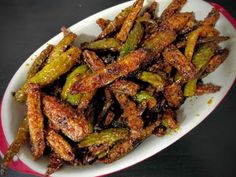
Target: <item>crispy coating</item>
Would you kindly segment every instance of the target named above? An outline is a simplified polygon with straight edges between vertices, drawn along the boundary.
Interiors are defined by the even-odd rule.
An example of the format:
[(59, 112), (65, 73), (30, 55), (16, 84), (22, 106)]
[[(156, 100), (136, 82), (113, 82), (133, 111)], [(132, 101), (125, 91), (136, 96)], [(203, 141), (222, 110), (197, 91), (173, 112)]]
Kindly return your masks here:
[(144, 0), (136, 0), (131, 11), (126, 18), (119, 32), (118, 34), (117, 32), (116, 39), (123, 42), (126, 41), (128, 35), (132, 27), (134, 22), (142, 8)]
[(220, 13), (219, 12), (216, 8), (212, 8), (211, 12), (210, 12), (204, 20), (200, 22), (200, 25), (205, 26), (215, 26), (216, 23), (220, 17)]
[(39, 88), (39, 86), (34, 84), (30, 84), (28, 89), (27, 92), (27, 114), (28, 120), (31, 145), (31, 150), (35, 160), (39, 159), (43, 154), (44, 152), (45, 147), (44, 136), (44, 118), (42, 114), (41, 107), (41, 98)]
[(61, 158), (60, 157), (60, 156), (53, 152), (50, 154), (50, 156), (48, 164), (48, 168), (46, 173), (45, 176), (48, 176), (57, 171), (61, 168), (64, 162), (65, 161)]
[(162, 21), (160, 22), (167, 20), (169, 18), (182, 8), (182, 7), (186, 2), (188, 0), (173, 0), (168, 6), (162, 13), (159, 19), (159, 21)]
[(190, 80), (194, 78), (196, 73), (194, 65), (189, 61), (187, 59), (174, 45), (168, 45), (170, 46), (166, 47), (163, 53), (164, 59), (174, 67), (176, 68), (181, 75), (185, 81)]
[(175, 14), (165, 21), (164, 21), (160, 24), (160, 28), (163, 29), (170, 29), (175, 31), (179, 31), (182, 30), (193, 16), (193, 13), (191, 12), (185, 12), (183, 13), (177, 13)]
[(194, 13), (187, 23), (184, 28), (179, 31), (179, 34), (186, 34), (194, 30), (198, 25), (197, 21), (194, 15)]
[(104, 18), (100, 18), (96, 20), (96, 22), (101, 29), (104, 30), (106, 27), (108, 23), (109, 25), (109, 20), (105, 20)]
[(76, 64), (77, 60), (79, 57), (81, 52), (79, 48), (75, 47), (72, 47), (56, 58), (51, 62), (50, 63), (45, 65), (43, 69), (38, 72), (35, 76), (28, 80), (27, 81), (16, 93), (15, 96), (16, 100), (20, 102), (24, 102), (26, 99), (26, 91), (28, 87), (28, 84), (31, 83), (38, 84), (41, 88), (50, 84), (54, 81), (58, 79), (59, 77), (67, 72)]
[(75, 157), (74, 152), (73, 154), (72, 148), (68, 142), (60, 135), (53, 130), (49, 130), (46, 135), (47, 144), (51, 147), (52, 151), (57, 154), (60, 158), (66, 161), (73, 161)]
[(163, 31), (159, 31), (151, 35), (149, 38), (144, 41), (143, 46), (144, 48), (151, 49), (156, 55), (162, 51), (163, 49), (174, 41), (176, 37), (176, 33), (174, 31), (170, 30), (167, 30)]
[(183, 93), (181, 87), (178, 83), (172, 83), (172, 84), (165, 87), (164, 91), (164, 95), (169, 105), (176, 108), (179, 108), (183, 102), (184, 98)]
[[(117, 144), (108, 152), (107, 156), (100, 160), (104, 163), (111, 163), (123, 157), (135, 148), (135, 141), (138, 139), (134, 139), (131, 137), (127, 139), (118, 144)], [(160, 120), (156, 120), (155, 122), (149, 125), (141, 131), (141, 133), (139, 139), (138, 137), (139, 141), (143, 141), (150, 136), (155, 129), (156, 127), (160, 125)]]
[(139, 88), (139, 85), (136, 84), (130, 81), (125, 80), (121, 79), (122, 80), (117, 80), (110, 86), (114, 93), (115, 92), (122, 93), (132, 96), (136, 95), (137, 92)]
[(116, 145), (110, 150), (105, 158), (104, 158), (100, 160), (104, 163), (111, 163), (121, 158), (127, 154), (132, 150), (133, 150), (134, 146), (133, 148), (133, 140), (130, 138)]
[(156, 12), (158, 7), (158, 3), (155, 1), (154, 0), (146, 10), (146, 12), (150, 14), (151, 16), (151, 18), (155, 18), (156, 16)]
[(93, 41), (85, 45), (84, 47), (88, 49), (95, 50), (107, 50), (116, 51), (120, 51), (121, 46), (119, 42), (114, 38), (105, 38), (100, 40), (94, 41)]
[(100, 69), (106, 68), (105, 67), (105, 65), (101, 59), (97, 56), (95, 52), (87, 50), (86, 50), (82, 52), (84, 53), (83, 54), (84, 60), (89, 67), (93, 72), (98, 71)]
[(176, 119), (176, 113), (172, 110), (171, 109), (167, 109), (167, 111), (166, 109), (162, 117), (162, 121), (161, 124), (167, 128), (174, 129), (178, 128), (178, 125)]
[(201, 37), (211, 37), (218, 36), (219, 34), (219, 33), (215, 28), (208, 26), (202, 26), (188, 34), (187, 39), (187, 41), (185, 51), (184, 53), (188, 60), (191, 61), (192, 59), (192, 57), (194, 53), (195, 47), (197, 43), (198, 38)]
[(220, 91), (221, 87), (216, 85), (214, 85), (210, 83), (208, 84), (201, 84), (197, 85), (196, 92), (195, 90), (195, 95), (200, 96), (204, 94), (214, 93)]
[(107, 65), (105, 69), (101, 69), (96, 72), (92, 74), (91, 74), (80, 81), (75, 83), (72, 88), (71, 94), (75, 94), (81, 92), (89, 92), (96, 89), (106, 85), (123, 76), (125, 76), (129, 73), (138, 69), (141, 63), (148, 62), (151, 58), (150, 52), (149, 54), (148, 51), (141, 49), (137, 49), (139, 50), (134, 51), (120, 59), (120, 60), (109, 65)]
[(117, 30), (121, 27), (124, 22), (126, 18), (129, 14), (132, 9), (132, 6), (130, 6), (128, 7), (123, 10), (116, 16), (114, 20), (110, 21), (106, 27), (101, 33), (98, 37), (98, 39), (101, 39), (105, 37), (113, 32)]
[(62, 102), (61, 102), (54, 97), (52, 96), (44, 96), (42, 101), (43, 103), (43, 109), (44, 113), (55, 126), (59, 129), (67, 136), (71, 139), (76, 142), (80, 141), (82, 139), (91, 132), (91, 129), (88, 122), (85, 118), (83, 114), (77, 115), (75, 110), (71, 107)]
[(206, 73), (210, 73), (216, 70), (225, 60), (228, 56), (229, 54), (229, 50), (227, 49), (223, 49), (219, 51), (216, 55), (211, 58), (205, 71)]
[(127, 95), (118, 93), (115, 93), (115, 96), (118, 101), (120, 105), (123, 110), (123, 117), (125, 117), (127, 121), (129, 127), (131, 131), (131, 136), (132, 138), (136, 138), (139, 137), (141, 132), (143, 128), (143, 123), (141, 115), (142, 114), (140, 110), (134, 102), (129, 99)]
[(49, 45), (39, 54), (40, 55), (36, 57), (33, 63), (28, 72), (27, 79), (30, 79), (31, 78), (42, 68), (50, 54), (53, 49), (53, 45)]
[(1, 166), (1, 174), (3, 175), (5, 174), (7, 169), (9, 165), (9, 164), (13, 158), (19, 151), (21, 147), (25, 144), (29, 136), (29, 129), (28, 120), (27, 116), (26, 116), (21, 123), (19, 127), (16, 135), (14, 140), (8, 148), (8, 149), (5, 155), (4, 156)]
[(111, 124), (115, 116), (115, 114), (111, 111), (110, 110), (107, 114), (107, 115), (104, 121), (104, 126), (107, 127)]

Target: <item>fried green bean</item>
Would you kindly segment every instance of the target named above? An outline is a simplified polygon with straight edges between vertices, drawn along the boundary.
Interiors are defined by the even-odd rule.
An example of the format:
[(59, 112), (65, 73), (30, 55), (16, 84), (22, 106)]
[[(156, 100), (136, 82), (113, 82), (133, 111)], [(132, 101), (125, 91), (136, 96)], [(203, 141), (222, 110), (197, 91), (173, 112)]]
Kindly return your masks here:
[(125, 76), (129, 73), (139, 68), (140, 64), (148, 61), (152, 59), (151, 55), (146, 50), (142, 49), (138, 49), (121, 58), (120, 60), (111, 64), (107, 65), (105, 69), (101, 69), (96, 72), (92, 74), (91, 74), (80, 81), (75, 83), (72, 88), (71, 94), (75, 94), (81, 92), (89, 92), (106, 85), (121, 77)]
[(157, 89), (158, 90), (163, 90), (165, 83), (165, 82), (161, 76), (155, 73), (143, 71), (140, 75), (139, 78), (141, 80), (145, 82), (147, 82)]
[(117, 39), (122, 42), (126, 41), (128, 35), (132, 27), (134, 22), (142, 8), (144, 0), (136, 0), (133, 6), (131, 11), (128, 15), (123, 23), (123, 24), (119, 32), (118, 34), (117, 32), (116, 39)]
[(116, 141), (124, 139), (128, 137), (129, 137), (129, 131), (127, 129), (123, 128), (112, 128), (104, 130), (99, 133), (93, 133), (87, 136), (82, 140), (79, 142), (78, 146), (79, 148), (88, 147), (94, 145), (100, 145), (106, 143), (109, 145), (111, 145), (115, 143)]
[(192, 31), (192, 32), (188, 34), (187, 39), (187, 41), (185, 51), (184, 53), (188, 60), (191, 61), (192, 59), (192, 57), (194, 53), (195, 47), (197, 43), (198, 38), (201, 37), (209, 37), (218, 36), (219, 32), (214, 28), (209, 26), (204, 26), (200, 27), (194, 31)]
[(112, 38), (106, 38), (104, 39), (103, 39), (91, 42), (86, 45), (85, 44), (85, 48), (93, 50), (104, 50), (119, 51), (121, 47), (121, 45), (116, 39)]
[(83, 78), (85, 74), (89, 72), (89, 67), (88, 69), (87, 65), (80, 65), (67, 76), (65, 85), (64, 85), (61, 93), (61, 97), (63, 100), (67, 100), (70, 104), (74, 105), (78, 105), (81, 98), (84, 95), (79, 93), (74, 95), (70, 94), (70, 91), (73, 84), (77, 81)]
[(114, 20), (110, 21), (108, 24), (98, 37), (98, 39), (101, 39), (105, 37), (113, 32), (117, 30), (121, 27), (129, 13), (131, 12), (132, 8), (132, 6), (130, 6), (128, 7), (123, 10), (116, 16)]
[[(193, 59), (192, 61), (196, 68), (198, 78), (201, 74), (206, 68), (212, 56), (214, 55), (216, 47), (215, 44), (205, 44), (197, 50), (193, 57)], [(195, 93), (197, 85), (197, 77), (196, 79), (189, 81), (184, 87), (184, 96), (188, 97), (196, 95), (195, 94)]]
[(144, 33), (144, 29), (141, 23), (140, 22), (136, 22), (136, 25), (135, 23), (134, 27), (131, 32), (130, 32), (126, 41), (122, 46), (120, 52), (120, 57), (122, 57), (129, 53), (131, 51), (135, 50), (137, 47), (142, 38)]
[(15, 94), (16, 101), (23, 102), (26, 100), (26, 92), (29, 83), (33, 83), (37, 84), (41, 87), (43, 87), (51, 83), (57, 79), (68, 71), (75, 65), (77, 60), (79, 57), (81, 52), (79, 48), (75, 47), (71, 47), (69, 50), (62, 54), (57, 58), (48, 64), (40, 71), (33, 77), (26, 82)]
[(28, 138), (29, 132), (28, 119), (26, 116), (21, 123), (18, 129), (16, 136), (14, 140), (8, 148), (7, 152), (4, 156), (1, 167), (1, 174), (5, 174), (7, 169), (9, 165), (9, 164), (13, 158), (19, 151), (21, 147), (25, 144)]
[(47, 172), (46, 172), (45, 176), (48, 176), (57, 171), (61, 168), (64, 162), (64, 160), (60, 158), (61, 157), (56, 154), (57, 153), (52, 152), (49, 159)]
[(113, 83), (110, 87), (113, 91), (114, 92), (122, 93), (132, 96), (134, 96), (137, 92), (139, 88), (139, 85), (136, 84), (130, 81), (124, 80), (120, 79), (122, 80), (118, 80)]
[(215, 26), (216, 23), (220, 17), (220, 15), (219, 11), (215, 8), (214, 7), (204, 20), (200, 22), (200, 25), (205, 26)]
[(143, 47), (149, 49), (150, 49), (156, 54), (160, 53), (163, 49), (174, 41), (176, 37), (176, 33), (174, 31), (168, 30), (164, 30), (166, 31), (159, 31), (152, 35), (148, 39), (144, 41)]
[(195, 95), (200, 96), (204, 94), (214, 93), (219, 91), (221, 88), (220, 86), (214, 85), (210, 83), (208, 84), (198, 84), (195, 91)]
[(69, 45), (71, 45), (72, 42), (76, 39), (77, 35), (71, 32), (68, 32), (59, 43), (55, 46), (50, 55), (47, 61), (47, 65), (48, 64), (53, 61), (53, 60), (57, 58), (67, 49)]
[(48, 45), (34, 60), (34, 61), (30, 68), (28, 72), (27, 79), (29, 79), (33, 77), (43, 66), (43, 65), (49, 56), (51, 52), (53, 49), (53, 45)]
[(105, 20), (104, 18), (100, 18), (96, 20), (96, 22), (101, 29), (104, 30), (106, 27), (108, 23), (109, 25), (109, 20)]

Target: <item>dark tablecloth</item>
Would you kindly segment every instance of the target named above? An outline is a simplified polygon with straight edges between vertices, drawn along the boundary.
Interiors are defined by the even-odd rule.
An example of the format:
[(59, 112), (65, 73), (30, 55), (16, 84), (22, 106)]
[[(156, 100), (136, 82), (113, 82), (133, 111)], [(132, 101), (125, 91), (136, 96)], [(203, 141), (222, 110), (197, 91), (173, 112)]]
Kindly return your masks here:
[[(228, 94), (217, 109), (210, 114), (206, 120), (196, 128), (174, 144), (152, 157), (138, 164), (108, 176), (119, 177), (119, 176), (126, 177), (150, 177), (154, 176), (163, 177), (168, 177), (172, 176), (177, 177), (235, 177), (236, 175), (236, 97), (236, 88), (234, 85)], [(0, 48), (1, 54), (0, 63), (0, 96), (2, 97), (8, 83), (15, 72), (25, 59), (35, 51), (40, 46), (46, 41), (58, 33), (61, 26), (69, 26), (99, 11), (120, 3), (125, 2), (125, 0), (72, 0), (68, 1), (62, 0), (0, 0), (0, 42), (1, 40)], [(220, 4), (228, 10), (235, 19), (236, 17), (236, 0), (211, 0)], [(9, 170), (6, 177), (15, 177), (32, 176), (22, 174)]]

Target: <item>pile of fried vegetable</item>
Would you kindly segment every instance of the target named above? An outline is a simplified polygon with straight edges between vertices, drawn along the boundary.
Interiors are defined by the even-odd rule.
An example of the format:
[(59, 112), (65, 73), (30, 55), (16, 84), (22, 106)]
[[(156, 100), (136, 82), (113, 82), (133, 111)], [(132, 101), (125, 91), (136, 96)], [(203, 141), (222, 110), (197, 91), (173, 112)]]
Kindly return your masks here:
[(225, 36), (221, 36), (218, 30), (214, 27), (220, 15), (216, 9), (212, 9), (206, 18), (201, 21), (196, 20), (193, 12), (179, 12), (187, 0), (173, 0), (158, 18), (156, 10), (158, 6), (157, 2), (153, 2), (141, 12), (143, 5), (143, 0), (136, 0), (133, 5), (123, 10), (112, 20), (98, 19), (97, 24), (101, 27), (102, 31), (94, 41), (87, 42), (77, 46), (73, 43), (78, 36), (65, 28), (61, 28), (65, 37), (56, 45), (48, 45), (35, 60), (29, 71), (25, 84), (14, 94), (15, 100), (27, 104), (27, 112), (22, 122), (15, 138), (4, 158), (2, 165), (2, 172), (4, 173), (11, 160), (25, 143), (30, 140), (32, 154), (35, 161), (44, 155), (50, 155), (47, 174), (48, 176), (60, 168), (65, 163), (73, 165), (84, 165), (91, 164), (98, 160), (104, 163), (110, 163), (121, 158), (131, 151), (151, 135), (164, 136), (169, 130), (176, 130), (178, 126), (176, 111), (183, 103), (186, 98), (219, 91), (220, 87), (211, 83), (203, 84), (202, 79), (215, 70), (227, 58), (229, 50), (219, 48), (219, 43), (229, 38)]

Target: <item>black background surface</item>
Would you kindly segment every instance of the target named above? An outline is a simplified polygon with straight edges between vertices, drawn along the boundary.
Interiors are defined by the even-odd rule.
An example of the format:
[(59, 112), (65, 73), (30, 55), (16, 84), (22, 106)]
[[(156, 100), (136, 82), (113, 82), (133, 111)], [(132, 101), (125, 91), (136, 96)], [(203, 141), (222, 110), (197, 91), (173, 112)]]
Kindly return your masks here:
[[(172, 176), (179, 177), (236, 177), (236, 115), (235, 111), (236, 105), (236, 88), (235, 84), (218, 108), (210, 114), (206, 120), (196, 128), (174, 144), (152, 157), (140, 163), (122, 171), (113, 174), (108, 176), (118, 177), (120, 176), (129, 177), (140, 177), (138, 176), (149, 177), (155, 176), (162, 177), (168, 177)], [(61, 26), (69, 26), (99, 11), (120, 3), (125, 2), (125, 0), (70, 0), (68, 1), (62, 0), (0, 0), (0, 49), (1, 53), (0, 58), (0, 96), (2, 97), (8, 83), (15, 72), (22, 63), (40, 46), (58, 33)], [(236, 18), (236, 0), (211, 0), (222, 5)], [(29, 176), (10, 170), (9, 169), (7, 177), (16, 177)]]

